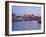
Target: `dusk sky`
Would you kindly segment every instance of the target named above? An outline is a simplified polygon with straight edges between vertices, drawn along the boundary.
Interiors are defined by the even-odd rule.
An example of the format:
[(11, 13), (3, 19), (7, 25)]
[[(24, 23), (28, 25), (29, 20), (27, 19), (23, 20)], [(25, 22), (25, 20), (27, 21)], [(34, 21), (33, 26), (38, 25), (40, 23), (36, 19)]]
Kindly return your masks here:
[(33, 14), (37, 16), (41, 16), (41, 7), (37, 7), (31, 6), (17, 6), (13, 5), (12, 8), (12, 13), (13, 13), (20, 16), (22, 15), (23, 16), (25, 14)]

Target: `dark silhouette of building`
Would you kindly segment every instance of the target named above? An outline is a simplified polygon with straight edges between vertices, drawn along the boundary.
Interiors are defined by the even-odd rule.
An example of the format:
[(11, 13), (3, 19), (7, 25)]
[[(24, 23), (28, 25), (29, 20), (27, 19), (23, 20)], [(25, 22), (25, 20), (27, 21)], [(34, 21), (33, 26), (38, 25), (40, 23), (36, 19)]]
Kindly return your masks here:
[(32, 14), (28, 15), (30, 14), (24, 14), (24, 16), (16, 16), (16, 14), (12, 13), (12, 21), (28, 21), (37, 20), (39, 24), (40, 22), (41, 24), (41, 17), (37, 16), (36, 16)]

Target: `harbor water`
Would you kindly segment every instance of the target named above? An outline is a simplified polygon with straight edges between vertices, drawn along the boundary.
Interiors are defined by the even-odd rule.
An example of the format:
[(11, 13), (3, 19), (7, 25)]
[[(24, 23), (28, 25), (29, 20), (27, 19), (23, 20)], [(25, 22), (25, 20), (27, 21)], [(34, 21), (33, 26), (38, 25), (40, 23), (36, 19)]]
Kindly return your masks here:
[(41, 28), (41, 24), (37, 22), (39, 21), (14, 21), (16, 22), (12, 22), (12, 31), (18, 31), (29, 30), (40, 30)]

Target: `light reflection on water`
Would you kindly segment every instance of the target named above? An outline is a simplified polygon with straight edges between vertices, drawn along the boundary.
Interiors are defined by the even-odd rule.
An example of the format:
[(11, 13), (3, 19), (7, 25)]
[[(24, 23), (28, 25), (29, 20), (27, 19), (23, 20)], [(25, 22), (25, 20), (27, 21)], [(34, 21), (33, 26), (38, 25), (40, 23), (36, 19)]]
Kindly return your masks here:
[(12, 22), (12, 31), (16, 31), (27, 30), (37, 30), (41, 29), (41, 24), (38, 23), (38, 21), (15, 21), (17, 22)]

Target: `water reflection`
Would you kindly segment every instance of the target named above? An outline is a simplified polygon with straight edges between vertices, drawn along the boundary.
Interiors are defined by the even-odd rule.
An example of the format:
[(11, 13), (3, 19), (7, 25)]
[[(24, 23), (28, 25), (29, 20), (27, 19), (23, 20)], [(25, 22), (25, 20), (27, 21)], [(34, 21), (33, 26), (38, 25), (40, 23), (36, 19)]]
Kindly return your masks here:
[(38, 23), (38, 21), (16, 21), (12, 23), (12, 31), (16, 31), (27, 30), (37, 30), (41, 29), (41, 25), (42, 24)]

